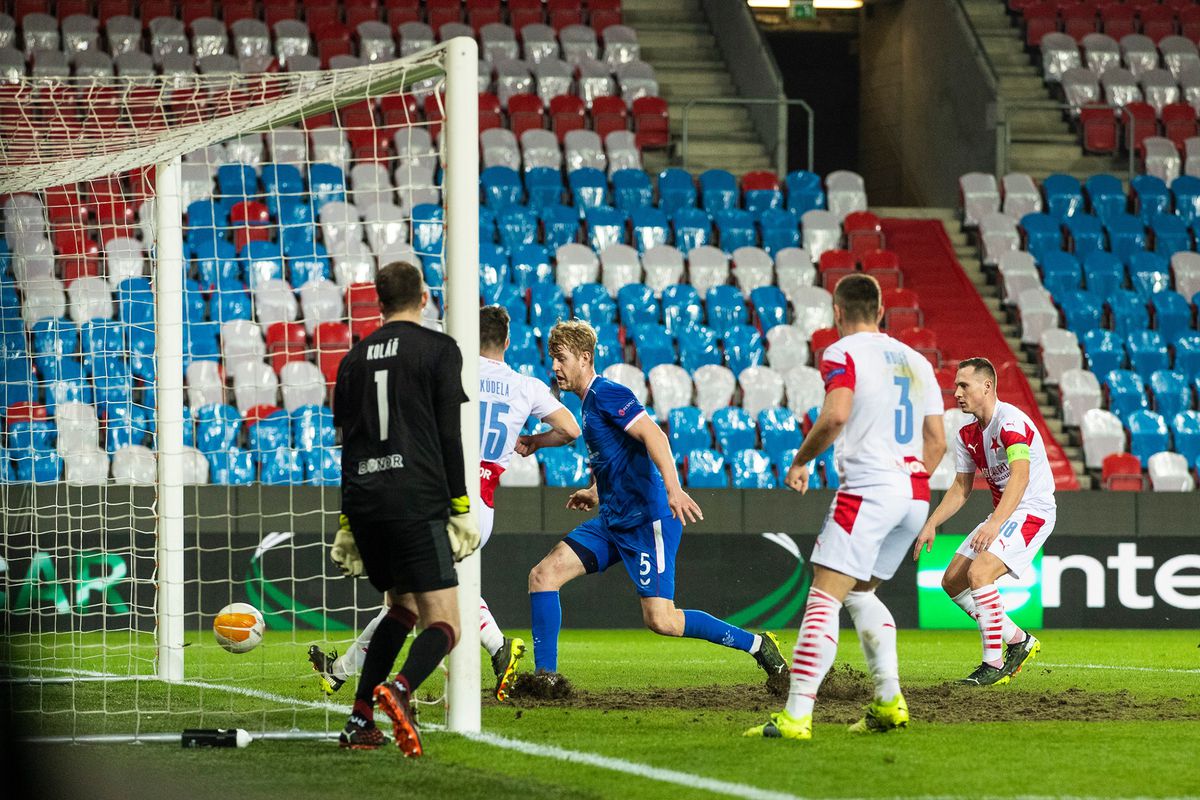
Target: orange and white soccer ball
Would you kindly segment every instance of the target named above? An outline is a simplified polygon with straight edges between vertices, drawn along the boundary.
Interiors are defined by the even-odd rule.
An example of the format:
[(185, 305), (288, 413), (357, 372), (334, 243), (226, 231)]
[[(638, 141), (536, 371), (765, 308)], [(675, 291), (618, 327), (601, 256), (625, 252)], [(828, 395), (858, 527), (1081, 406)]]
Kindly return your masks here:
[(248, 652), (261, 643), (265, 627), (265, 622), (260, 612), (254, 607), (246, 603), (237, 602), (227, 605), (218, 612), (213, 623), (214, 635), (218, 644), (231, 653), (240, 654)]

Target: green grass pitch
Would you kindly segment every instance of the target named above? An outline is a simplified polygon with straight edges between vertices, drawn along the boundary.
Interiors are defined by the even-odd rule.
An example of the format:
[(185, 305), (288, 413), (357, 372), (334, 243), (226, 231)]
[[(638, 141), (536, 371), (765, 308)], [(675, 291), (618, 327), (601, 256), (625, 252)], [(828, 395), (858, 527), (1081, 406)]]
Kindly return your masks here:
[[(914, 718), (909, 731), (857, 738), (844, 729), (868, 694), (863, 659), (852, 630), (843, 630), (837, 667), (820, 697), (812, 743), (744, 739), (739, 733), (782, 704), (766, 694), (753, 661), (741, 653), (690, 640), (665, 640), (643, 631), (565, 631), (559, 665), (578, 690), (569, 701), (483, 702), (483, 728), (508, 742), (508, 748), (431, 729), (425, 733), (426, 758), (406, 761), (394, 751), (344, 753), (331, 741), (256, 741), (245, 749), (184, 750), (169, 744), (33, 745), (30, 760), (44, 784), (42, 796), (77, 796), (84, 786), (89, 797), (288, 798), (322, 796), (486, 798), (596, 797), (669, 798), (716, 797), (721, 791), (744, 797), (1176, 797), (1200, 794), (1200, 634), (1194, 631), (1046, 631), (1044, 653), (1008, 686), (966, 690), (947, 683), (967, 673), (978, 659), (978, 636), (969, 632), (901, 631), (901, 676)], [(166, 688), (154, 682), (78, 683), (24, 688), (16, 696), (18, 730), (27, 735), (130, 730), (175, 732), (187, 727), (338, 729), (354, 688), (347, 685), (327, 708), (304, 658), (308, 640), (275, 633), (254, 653), (231, 657), (200, 633), (187, 651), (189, 678), (207, 685)], [(111, 636), (103, 649), (79, 636), (51, 647), (12, 641), (14, 663), (32, 654), (73, 670), (113, 671), (129, 662), (146, 667), (144, 643), (124, 647)], [(228, 693), (224, 685), (305, 701), (305, 706), (283, 709), (278, 701)], [(548, 756), (546, 746), (590, 755), (585, 764)], [(433, 729), (443, 715), (436, 703), (422, 710), (422, 723)], [(440, 692), (440, 673), (421, 692)], [(788, 651), (795, 632), (781, 632), (781, 642)], [(524, 742), (539, 752), (518, 752)], [(726, 782), (702, 789), (703, 780)]]

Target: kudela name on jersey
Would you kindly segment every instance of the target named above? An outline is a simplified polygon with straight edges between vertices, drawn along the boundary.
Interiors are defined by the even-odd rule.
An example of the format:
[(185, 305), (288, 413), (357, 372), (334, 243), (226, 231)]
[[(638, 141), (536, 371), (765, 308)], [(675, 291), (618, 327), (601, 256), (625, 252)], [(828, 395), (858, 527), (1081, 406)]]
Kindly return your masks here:
[(480, 379), (480, 394), (489, 394), (495, 396), (506, 397), (510, 396), (510, 387), (509, 383), (484, 377)]

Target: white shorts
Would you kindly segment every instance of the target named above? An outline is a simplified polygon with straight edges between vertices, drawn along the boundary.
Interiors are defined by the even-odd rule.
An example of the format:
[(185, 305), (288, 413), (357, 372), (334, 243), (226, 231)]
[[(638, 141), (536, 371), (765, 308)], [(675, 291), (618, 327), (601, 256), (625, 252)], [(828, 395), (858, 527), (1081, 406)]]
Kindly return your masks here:
[(859, 494), (848, 491), (838, 491), (813, 550), (811, 562), (864, 581), (873, 577), (885, 580), (892, 578), (903, 561), (910, 554), (913, 543), (928, 515), (929, 501), (883, 493)]
[[(1001, 527), (1000, 533), (987, 550), (1001, 560), (1008, 569), (1008, 574), (1020, 579), (1032, 563), (1035, 556), (1054, 528), (1056, 519), (1054, 515), (1037, 514), (1019, 509)], [(977, 526), (955, 552), (973, 561), (978, 553), (970, 547), (971, 537), (987, 520)]]

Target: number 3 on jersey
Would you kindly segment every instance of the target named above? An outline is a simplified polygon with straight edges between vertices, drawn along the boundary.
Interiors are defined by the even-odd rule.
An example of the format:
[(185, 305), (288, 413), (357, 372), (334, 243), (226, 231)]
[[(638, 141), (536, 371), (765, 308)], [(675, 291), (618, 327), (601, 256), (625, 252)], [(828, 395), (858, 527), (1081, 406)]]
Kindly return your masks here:
[(486, 461), (497, 461), (503, 457), (507, 441), (508, 429), (501, 417), (509, 412), (510, 406), (504, 403), (488, 403), (480, 402), (481, 460)]
[(900, 395), (895, 413), (895, 435), (897, 443), (906, 444), (912, 440), (914, 432), (914, 411), (910, 393), (911, 378), (907, 376), (894, 376), (894, 384), (900, 388)]

